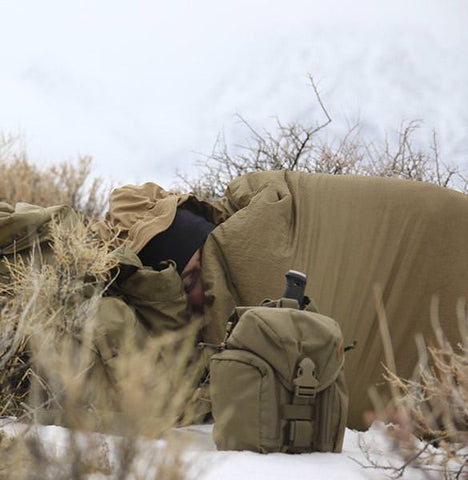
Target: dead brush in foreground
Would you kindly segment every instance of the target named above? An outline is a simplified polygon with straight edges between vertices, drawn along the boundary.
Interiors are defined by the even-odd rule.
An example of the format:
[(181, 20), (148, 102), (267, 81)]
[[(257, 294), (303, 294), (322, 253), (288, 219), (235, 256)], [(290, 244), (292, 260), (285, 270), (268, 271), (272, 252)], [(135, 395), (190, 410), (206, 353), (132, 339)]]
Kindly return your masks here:
[[(419, 361), (412, 379), (403, 379), (397, 375), (391, 344), (380, 294), (377, 289), (377, 301), (381, 334), (383, 341), (386, 361), (385, 378), (390, 388), (391, 398), (387, 404), (373, 388), (370, 392), (377, 414), (368, 421), (378, 419), (391, 426), (386, 430), (392, 442), (391, 452), (400, 460), (383, 465), (376, 462), (368, 455), (366, 468), (374, 468), (386, 471), (391, 478), (400, 478), (408, 467), (417, 468), (429, 479), (459, 480), (468, 478), (468, 314), (465, 300), (460, 300), (457, 307), (459, 329), (462, 342), (459, 346), (452, 346), (445, 337), (438, 318), (438, 300), (434, 297), (431, 312), (431, 318), (436, 344), (429, 347), (421, 335), (416, 338), (419, 355)], [(364, 453), (370, 451), (367, 445), (361, 445)]]
[[(193, 377), (198, 365), (192, 356), (196, 327), (159, 337), (149, 336), (144, 345), (136, 344), (131, 334), (131, 324), (118, 356), (107, 366), (94, 348), (94, 341), (99, 330), (98, 312), (109, 282), (115, 275), (119, 257), (113, 245), (97, 239), (82, 220), (76, 218), (70, 224), (52, 223), (51, 229), (50, 255), (42, 256), (38, 248), (28, 256), (9, 264), (11, 281), (0, 293), (2, 304), (0, 311), (0, 396), (1, 416), (14, 415), (20, 423), (29, 424), (23, 434), (10, 438), (4, 435), (0, 437), (0, 479), (84, 479), (94, 472), (117, 478), (166, 478), (176, 480), (196, 476), (184, 456), (184, 444), (171, 441), (170, 430), (179, 422), (193, 413), (188, 405), (193, 393)], [(51, 451), (37, 432), (37, 421), (51, 421), (68, 427), (61, 435), (62, 451)], [(166, 438), (166, 443), (153, 444), (149, 438)], [(92, 432), (111, 433), (118, 436), (106, 437)]]
[(47, 206), (66, 204), (89, 218), (100, 218), (104, 213), (108, 196), (111, 186), (106, 186), (102, 178), (97, 177), (93, 178), (91, 174), (92, 168), (92, 159), (88, 156), (79, 157), (77, 163), (65, 162), (41, 168), (34, 164), (29, 158), (17, 137), (3, 135), (0, 131), (0, 201), (4, 201), (13, 205), (19, 202), (25, 202), (46, 207)]
[(67, 219), (68, 224), (52, 222), (50, 235), (51, 239), (50, 244), (37, 245), (25, 254), (2, 260), (9, 270), (9, 281), (0, 287), (0, 299), (2, 307), (0, 311), (0, 371), (2, 376), (0, 402), (2, 415), (19, 415), (24, 409), (24, 400), (28, 390), (30, 381), (35, 372), (31, 370), (31, 339), (36, 335), (60, 337), (79, 336), (92, 312), (93, 304), (102, 292), (106, 283), (109, 279), (111, 269), (116, 266), (117, 262), (112, 253), (112, 246), (101, 242), (91, 234), (88, 226), (72, 213)]

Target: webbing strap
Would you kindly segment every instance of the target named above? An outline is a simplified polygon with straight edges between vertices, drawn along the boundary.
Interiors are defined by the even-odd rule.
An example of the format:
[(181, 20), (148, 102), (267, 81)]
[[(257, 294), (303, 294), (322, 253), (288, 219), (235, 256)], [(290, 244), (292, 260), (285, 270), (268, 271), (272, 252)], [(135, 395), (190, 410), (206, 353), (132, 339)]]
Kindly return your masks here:
[(290, 298), (282, 298), (278, 300), (277, 305), (278, 308), (284, 308), (299, 309), (299, 305), (298, 300)]
[(289, 404), (283, 406), (283, 418), (286, 420), (309, 420), (307, 421), (313, 420), (313, 416), (314, 410), (312, 405), (303, 405)]
[(288, 450), (292, 452), (310, 451), (314, 440), (315, 418), (315, 404), (316, 392), (319, 385), (319, 382), (315, 376), (315, 367), (314, 362), (308, 357), (302, 359), (298, 366), (297, 375), (293, 382), (294, 388), (293, 403), (283, 407), (283, 418), (289, 422), (288, 438)]
[(314, 423), (310, 421), (299, 420), (295, 420), (290, 422), (289, 438), (289, 447), (294, 450), (295, 449), (310, 449), (312, 443), (313, 433), (313, 429)]

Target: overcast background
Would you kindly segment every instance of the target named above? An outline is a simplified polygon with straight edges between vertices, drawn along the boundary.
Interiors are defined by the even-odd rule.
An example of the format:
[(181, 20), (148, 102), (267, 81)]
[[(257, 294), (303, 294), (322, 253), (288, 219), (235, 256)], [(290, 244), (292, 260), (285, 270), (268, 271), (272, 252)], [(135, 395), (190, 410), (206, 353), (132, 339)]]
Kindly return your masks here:
[(224, 130), (228, 144), (240, 143), (247, 134), (235, 119), (238, 112), (258, 129), (271, 127), (275, 117), (312, 123), (324, 120), (307, 80), (307, 73), (313, 76), (333, 121), (327, 132), (330, 138), (342, 136), (348, 125), (359, 121), (364, 137), (379, 142), (387, 133), (391, 138), (404, 120), (421, 119), (425, 123), (419, 141), (429, 143), (434, 128), (439, 134), (443, 158), (468, 166), (468, 0), (347, 1), (263, 0), (124, 1), (120, 0), (0, 0), (0, 131), (23, 135), (31, 158), (39, 162), (52, 162), (76, 158), (79, 153), (93, 155), (97, 172), (119, 183), (153, 180), (169, 188), (176, 168), (192, 171), (200, 153), (210, 153), (219, 131)]

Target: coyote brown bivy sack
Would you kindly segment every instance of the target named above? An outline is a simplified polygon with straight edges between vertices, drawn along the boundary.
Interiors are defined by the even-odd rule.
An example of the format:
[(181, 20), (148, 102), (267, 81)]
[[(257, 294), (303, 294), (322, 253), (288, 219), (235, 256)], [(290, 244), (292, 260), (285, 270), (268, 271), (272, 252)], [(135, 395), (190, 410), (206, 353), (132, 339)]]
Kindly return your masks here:
[(346, 420), (348, 399), (343, 374), (344, 354), (343, 339), (340, 327), (335, 321), (316, 312), (301, 310), (297, 301), (289, 298), (283, 298), (266, 306), (252, 307), (237, 307), (228, 324), (228, 335), (222, 351), (213, 355), (210, 362), (210, 390), (213, 416), (215, 420), (214, 440), (219, 450), (249, 450), (263, 453), (276, 452), (298, 453), (315, 451), (341, 452)]
[(298, 172), (278, 171), (247, 174), (231, 182), (220, 204), (229, 217), (210, 234), (203, 250), (202, 263), (206, 297), (204, 341), (217, 344), (223, 340), (226, 322), (235, 305), (257, 305), (266, 297), (280, 298), (284, 285), (284, 272), (292, 268), (302, 271), (308, 276), (306, 294), (315, 299), (321, 313), (337, 321), (347, 342), (357, 341), (358, 348), (346, 359), (345, 372), (349, 395), (348, 427), (366, 428), (362, 413), (373, 408), (367, 393), (372, 385), (384, 387), (383, 366), (384, 361), (373, 289), (377, 284), (382, 293), (398, 374), (410, 379), (418, 359), (415, 335), (421, 332), (429, 344), (434, 344), (431, 322), (431, 301), (434, 306), (445, 334), (455, 347), (460, 340), (457, 317), (457, 301), (468, 298), (468, 196), (452, 190), (420, 182), (374, 177), (316, 175)]

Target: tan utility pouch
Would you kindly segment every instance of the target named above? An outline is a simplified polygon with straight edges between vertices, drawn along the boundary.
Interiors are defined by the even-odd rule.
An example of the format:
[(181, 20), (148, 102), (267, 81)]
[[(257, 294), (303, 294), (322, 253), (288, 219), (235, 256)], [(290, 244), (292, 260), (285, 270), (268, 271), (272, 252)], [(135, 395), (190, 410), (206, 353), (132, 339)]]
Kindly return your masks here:
[(252, 307), (239, 307), (231, 319), (235, 324), (220, 352), (213, 355), (210, 362), (210, 391), (214, 420), (214, 440), (219, 450), (247, 450), (264, 453), (273, 452), (299, 453), (316, 451), (341, 452), (346, 423), (348, 400), (343, 371), (344, 357), (343, 339), (340, 327), (334, 320), (318, 313), (299, 309), (296, 300), (282, 299), (274, 303), (278, 308), (271, 308), (272, 302), (268, 306)]

